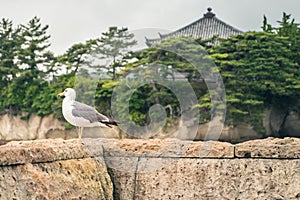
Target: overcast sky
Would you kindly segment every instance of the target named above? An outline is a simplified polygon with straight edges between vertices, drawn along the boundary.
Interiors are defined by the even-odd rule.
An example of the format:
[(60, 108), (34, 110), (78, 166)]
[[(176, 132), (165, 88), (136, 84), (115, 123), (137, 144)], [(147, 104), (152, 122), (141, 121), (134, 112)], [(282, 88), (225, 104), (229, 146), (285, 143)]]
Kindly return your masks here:
[(48, 32), (51, 36), (51, 50), (57, 54), (64, 53), (72, 44), (83, 42), (88, 39), (99, 37), (101, 33), (107, 31), (110, 26), (128, 27), (132, 32), (142, 35), (147, 32), (151, 32), (150, 37), (154, 33), (168, 31), (173, 31), (194, 21), (202, 17), (208, 7), (212, 7), (213, 11), (218, 18), (243, 31), (254, 30), (260, 30), (264, 13), (272, 24), (276, 24), (276, 20), (280, 20), (283, 12), (290, 14), (295, 18), (297, 22), (300, 22), (300, 0), (193, 0), (95, 0), (0, 0), (0, 14), (1, 18), (8, 18), (12, 20), (15, 25), (26, 23), (35, 16), (40, 17), (43, 25), (48, 24), (50, 27)]

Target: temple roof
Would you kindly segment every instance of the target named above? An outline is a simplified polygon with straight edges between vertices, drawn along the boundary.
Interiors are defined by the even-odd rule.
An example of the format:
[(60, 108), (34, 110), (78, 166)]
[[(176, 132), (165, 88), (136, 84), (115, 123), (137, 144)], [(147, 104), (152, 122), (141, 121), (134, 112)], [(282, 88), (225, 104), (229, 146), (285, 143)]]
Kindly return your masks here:
[(166, 34), (162, 34), (158, 33), (160, 38), (150, 39), (146, 38), (146, 42), (147, 46), (151, 46), (153, 44), (160, 43), (161, 41), (171, 37), (190, 36), (194, 38), (200, 38), (204, 40), (207, 39), (211, 38), (214, 36), (218, 36), (221, 38), (227, 38), (233, 35), (239, 34), (243, 33), (243, 32), (239, 30), (217, 18), (215, 14), (213, 13), (211, 8), (207, 8), (208, 13), (205, 13), (203, 17), (188, 25), (184, 27), (170, 33)]

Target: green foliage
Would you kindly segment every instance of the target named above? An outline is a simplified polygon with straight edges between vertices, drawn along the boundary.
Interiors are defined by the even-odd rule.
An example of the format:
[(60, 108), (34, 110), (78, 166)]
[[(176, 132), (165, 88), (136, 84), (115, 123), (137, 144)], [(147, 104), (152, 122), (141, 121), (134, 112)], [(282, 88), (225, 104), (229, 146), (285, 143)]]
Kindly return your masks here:
[(222, 41), (220, 45), (215, 47), (212, 51), (212, 56), (219, 67), (225, 84), (228, 107), (227, 122), (231, 124), (235, 124), (244, 122), (251, 123), (259, 132), (263, 130), (261, 121), (264, 108), (272, 106), (275, 100), (283, 98), (296, 98), (298, 95), (297, 89), (300, 83), (299, 78), (300, 73), (298, 68), (298, 64), (293, 61), (293, 52), (290, 48), (290, 39), (274, 33), (260, 32), (248, 32)]
[(84, 43), (80, 43), (72, 45), (63, 55), (59, 56), (58, 61), (62, 64), (66, 66), (67, 70), (71, 70), (71, 73), (76, 74), (80, 70), (82, 66), (87, 65), (89, 64), (87, 57), (91, 54), (93, 47), (96, 43), (96, 40), (89, 40)]
[[(139, 60), (126, 66), (124, 77), (128, 73), (129, 82), (124, 84), (122, 90), (118, 91), (116, 107), (119, 119), (132, 123), (142, 126), (149, 125), (151, 118), (149, 111), (152, 106), (159, 104), (167, 111), (167, 118), (172, 119), (180, 117), (182, 112), (182, 108), (176, 95), (188, 96), (186, 85), (181, 83), (188, 81), (189, 80), (196, 94), (200, 96), (206, 91), (206, 87), (203, 84), (200, 74), (191, 63), (181, 56), (172, 52), (173, 48), (182, 50), (181, 55), (188, 57), (191, 53), (198, 52), (204, 52), (204, 50), (194, 39), (188, 38), (172, 38), (169, 40), (164, 41), (160, 44), (147, 49), (141, 52), (136, 52), (135, 55)], [(201, 53), (203, 54), (197, 54), (196, 59), (203, 61), (208, 59), (204, 57), (208, 54)], [(161, 85), (159, 81), (155, 80), (166, 80), (162, 81), (167, 85)], [(172, 85), (173, 91), (166, 86), (169, 84)], [(127, 108), (129, 108), (129, 118), (127, 115)], [(200, 48), (196, 50), (194, 47)]]
[(102, 38), (98, 39), (93, 51), (93, 55), (100, 58), (101, 59), (109, 59), (109, 64), (92, 66), (95, 68), (99, 71), (103, 71), (108, 73), (111, 74), (113, 80), (116, 79), (116, 75), (118, 68), (122, 68), (123, 57), (124, 58), (127, 54), (128, 56), (129, 48), (132, 46), (136, 45), (137, 41), (133, 39), (134, 35), (131, 33), (129, 33), (127, 28), (124, 28), (110, 27), (108, 32), (106, 32), (102, 33)]
[(97, 108), (100, 112), (107, 115), (107, 116), (111, 116), (110, 109), (111, 111), (111, 100), (113, 89), (118, 83), (118, 81), (110, 80), (99, 80), (97, 87), (95, 98), (95, 104)]
[(263, 19), (263, 26), (261, 27), (264, 32), (272, 32), (273, 31), (273, 27), (269, 24), (268, 23), (267, 18), (264, 14)]
[(50, 45), (49, 40), (50, 36), (47, 33), (48, 26), (42, 26), (39, 18), (35, 17), (26, 25), (21, 25), (21, 30), (20, 35), (22, 44), (19, 50), (18, 54), (19, 64), (21, 69), (26, 70), (30, 70), (32, 78), (43, 78), (45, 75), (44, 71), (39, 68), (44, 62), (46, 58), (47, 49)]
[[(265, 16), (264, 19), (263, 31), (267, 32), (271, 32), (283, 37), (287, 37), (290, 43), (290, 48), (292, 51), (290, 58), (299, 64), (300, 64), (300, 31), (299, 24), (295, 23), (295, 19), (292, 19), (290, 14), (286, 14), (284, 11), (281, 21), (276, 21), (279, 25), (279, 27), (274, 27), (269, 24), (267, 24), (267, 19)], [(267, 29), (264, 27), (267, 26)]]
[(5, 103), (7, 95), (9, 95), (8, 92), (8, 87), (10, 83), (11, 83), (13, 78), (15, 78), (19, 70), (18, 67), (16, 60), (17, 56), (17, 52), (21, 45), (21, 42), (19, 36), (20, 29), (13, 29), (13, 22), (7, 19), (2, 19), (0, 23), (0, 77), (1, 75), (0, 84), (1, 89), (0, 98), (0, 111), (3, 111), (7, 106)]
[(76, 89), (77, 98), (76, 99), (81, 102), (85, 103), (92, 106), (95, 105), (95, 95), (97, 87), (98, 81), (89, 76), (84, 76), (79, 73), (79, 74), (76, 75), (75, 80), (73, 87), (74, 88)]

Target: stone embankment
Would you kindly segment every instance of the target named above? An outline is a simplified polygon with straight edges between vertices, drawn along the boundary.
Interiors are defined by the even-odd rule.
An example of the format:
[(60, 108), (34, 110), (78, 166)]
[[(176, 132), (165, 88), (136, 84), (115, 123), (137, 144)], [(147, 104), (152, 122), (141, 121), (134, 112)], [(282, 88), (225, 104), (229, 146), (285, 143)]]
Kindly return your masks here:
[(172, 139), (159, 140), (109, 139), (86, 139), (81, 143), (77, 140), (48, 139), (43, 140), (11, 142), (0, 146), (0, 199), (300, 199), (300, 139), (294, 138), (287, 138), (281, 139), (271, 138), (250, 141), (234, 145), (229, 143), (208, 141), (204, 142), (195, 142)]
[[(46, 139), (53, 139), (58, 138), (67, 139), (78, 138), (78, 130), (74, 127), (70, 129), (66, 129), (66, 122), (56, 119), (54, 115), (38, 116), (35, 114), (21, 113), (18, 115), (13, 115), (8, 113), (6, 114), (0, 114), (0, 144), (8, 141)], [(288, 116), (282, 111), (272, 109), (272, 111), (266, 111), (263, 123), (267, 132), (263, 134), (254, 131), (252, 126), (244, 124), (242, 124), (235, 126), (224, 126), (222, 131), (217, 140), (234, 143), (238, 143), (255, 139), (261, 139), (267, 137), (300, 137), (300, 116), (300, 112), (291, 112)], [(215, 126), (213, 121), (205, 124), (199, 125), (197, 132), (191, 135), (189, 127), (184, 127), (180, 120), (178, 121), (179, 127), (171, 127), (166, 131), (156, 131), (152, 133), (148, 130), (147, 134), (137, 136), (140, 138), (156, 138), (163, 139), (174, 138), (192, 140), (204, 140), (207, 136), (208, 128)], [(85, 128), (84, 131), (83, 137), (90, 138), (113, 138), (118, 139), (125, 138), (129, 139), (136, 138), (132, 135), (128, 134), (118, 129), (98, 127), (94, 127), (90, 128)], [(283, 119), (289, 119), (283, 123)], [(180, 134), (178, 134), (178, 130), (180, 130)]]

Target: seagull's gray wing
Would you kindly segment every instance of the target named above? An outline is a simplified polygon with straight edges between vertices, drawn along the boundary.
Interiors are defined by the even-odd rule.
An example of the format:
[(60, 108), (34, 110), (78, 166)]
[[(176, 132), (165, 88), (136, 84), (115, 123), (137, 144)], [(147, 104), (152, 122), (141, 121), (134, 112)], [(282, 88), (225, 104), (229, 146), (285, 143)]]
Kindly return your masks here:
[(76, 117), (81, 117), (85, 119), (90, 121), (92, 123), (94, 122), (109, 121), (109, 120), (105, 115), (101, 114), (95, 109), (92, 107), (82, 103), (78, 102), (75, 101), (73, 105), (72, 115), (73, 115)]

